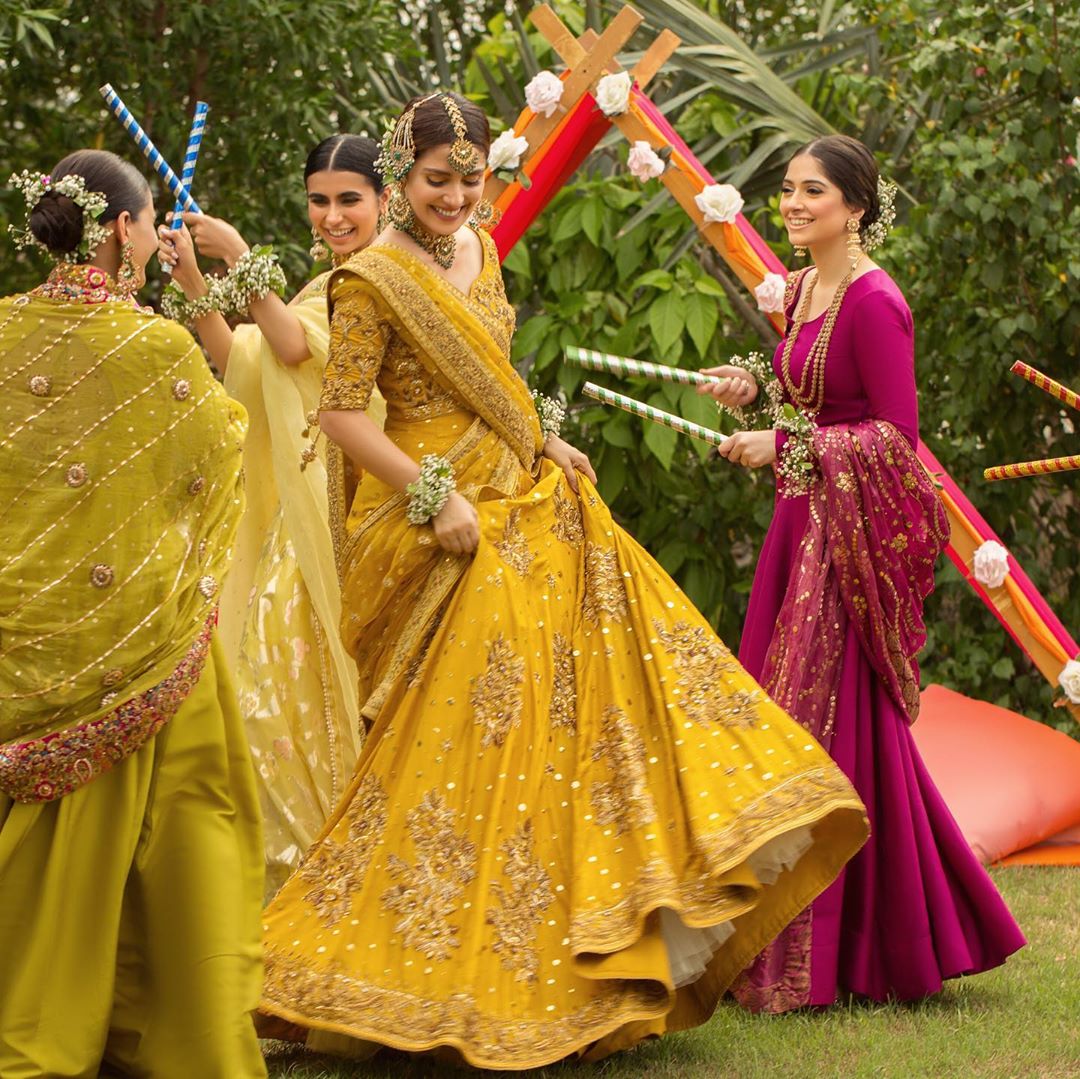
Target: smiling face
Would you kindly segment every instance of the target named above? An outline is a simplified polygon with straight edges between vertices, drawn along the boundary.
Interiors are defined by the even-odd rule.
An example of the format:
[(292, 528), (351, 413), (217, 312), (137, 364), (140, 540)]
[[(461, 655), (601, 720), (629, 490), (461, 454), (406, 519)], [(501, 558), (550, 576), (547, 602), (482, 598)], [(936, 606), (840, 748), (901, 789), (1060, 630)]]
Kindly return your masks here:
[(345, 256), (368, 245), (375, 236), (379, 214), (385, 200), (377, 193), (370, 179), (361, 173), (342, 170), (324, 170), (310, 174), (306, 181), (308, 214), (312, 226), (335, 255)]
[(435, 236), (453, 235), (465, 224), (482, 195), (485, 160), (483, 153), (477, 148), (475, 170), (464, 176), (453, 169), (448, 162), (450, 144), (430, 148), (419, 155), (403, 184), (404, 192), (420, 225)]
[(839, 187), (828, 179), (821, 163), (810, 154), (800, 154), (790, 161), (782, 186), (780, 208), (792, 245), (814, 247), (834, 242), (846, 235), (847, 221), (851, 218), (861, 219), (864, 211), (848, 206)]

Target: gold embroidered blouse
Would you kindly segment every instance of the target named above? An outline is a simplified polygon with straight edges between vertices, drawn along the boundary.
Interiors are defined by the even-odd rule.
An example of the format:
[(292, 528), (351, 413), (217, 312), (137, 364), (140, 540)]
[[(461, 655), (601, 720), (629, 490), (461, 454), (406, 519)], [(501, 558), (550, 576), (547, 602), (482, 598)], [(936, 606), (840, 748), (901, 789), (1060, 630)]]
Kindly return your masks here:
[[(320, 403), (320, 410), (366, 410), (376, 384), (387, 401), (387, 426), (446, 415), (459, 410), (470, 410), (470, 406), (458, 396), (445, 378), (422, 361), (424, 352), (376, 288), (354, 275), (344, 275), (335, 280), (329, 354)], [(506, 299), (494, 244), (487, 232), (479, 232), (484, 251), (483, 269), (466, 295), (444, 281), (444, 287), (465, 298), (468, 306), (487, 328), (504, 352), (508, 352), (515, 324), (515, 312)], [(420, 266), (420, 260), (406, 254), (406, 258)]]

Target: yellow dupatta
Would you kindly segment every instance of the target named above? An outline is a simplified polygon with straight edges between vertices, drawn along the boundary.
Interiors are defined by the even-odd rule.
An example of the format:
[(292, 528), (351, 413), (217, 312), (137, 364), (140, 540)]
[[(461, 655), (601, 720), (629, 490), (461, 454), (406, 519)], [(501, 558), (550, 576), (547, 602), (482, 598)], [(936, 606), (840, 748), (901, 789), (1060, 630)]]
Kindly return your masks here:
[[(508, 349), (497, 341), (491, 321), (478, 313), (481, 308), (415, 256), (397, 246), (382, 243), (364, 250), (335, 272), (330, 284), (330, 307), (332, 315), (334, 288), (343, 275), (354, 274), (377, 290), (418, 348), (418, 357), (452, 387), (464, 403), (509, 445), (524, 468), (531, 472), (544, 444), (531, 392), (510, 362)], [(493, 241), (486, 233), (479, 233), (484, 250), (484, 274), (491, 274), (491, 260), (496, 258)]]
[[(317, 409), (329, 339), (326, 291), (328, 272), (311, 281), (290, 305), (303, 327), (311, 358), (298, 366), (280, 364), (258, 327), (249, 323), (236, 328), (224, 382), (227, 392), (247, 409), (250, 425), (243, 461), (249, 481), (247, 508), (239, 527), (231, 566), (224, 587), (221, 609), (221, 633), (227, 656), (236, 657), (264, 541), (280, 506), (286, 532), (292, 544), (318, 620), (328, 628), (339, 624), (341, 603), (329, 522), (328, 479), (325, 449), (301, 471), (301, 456), (311, 443), (304, 433), (309, 415)], [(325, 635), (337, 683), (341, 688), (355, 744), (346, 748), (354, 759), (358, 749), (355, 665), (332, 630)], [(385, 415), (385, 403), (376, 395), (367, 413), (381, 425)]]
[[(522, 477), (531, 478), (544, 442), (531, 393), (508, 360), (514, 313), (505, 300), (493, 241), (480, 232), (485, 254), (484, 270), (468, 297), (408, 252), (391, 245), (375, 245), (358, 254), (333, 273), (330, 285), (331, 313), (336, 297), (358, 288), (377, 294), (419, 363), (448, 385), (474, 420), (461, 437), (442, 437), (442, 420), (422, 421), (426, 452), (440, 452), (453, 462), (459, 491), (474, 501), (515, 494)], [(443, 606), (470, 560), (445, 554), (433, 542), (429, 528), (416, 528), (405, 520), (406, 495), (393, 491), (346, 535), (339, 516), (339, 559), (346, 614), (342, 622), (343, 640), (360, 665), (361, 713), (374, 719), (392, 684), (405, 669), (415, 666)], [(353, 499), (348, 498), (341, 508), (347, 513)]]
[(0, 789), (19, 801), (47, 801), (72, 791), (131, 755), (175, 713), (197, 681), (209, 646), (219, 582), (243, 502), (239, 458), (247, 419), (216, 382), (188, 331), (111, 294), (104, 273), (92, 267), (64, 267), (54, 272), (45, 292), (0, 300)]

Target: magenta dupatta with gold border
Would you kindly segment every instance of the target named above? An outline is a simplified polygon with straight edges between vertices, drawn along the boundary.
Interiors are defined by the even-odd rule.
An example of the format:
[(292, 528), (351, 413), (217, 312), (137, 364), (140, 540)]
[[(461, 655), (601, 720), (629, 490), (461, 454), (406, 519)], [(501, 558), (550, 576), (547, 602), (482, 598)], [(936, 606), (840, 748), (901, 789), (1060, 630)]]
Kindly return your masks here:
[(836, 691), (847, 623), (851, 623), (875, 671), (911, 723), (919, 709), (919, 673), (916, 658), (926, 639), (922, 604), (933, 588), (935, 562), (947, 543), (949, 531), (945, 510), (931, 481), (907, 440), (888, 422), (873, 420), (819, 428), (814, 437), (814, 453), (821, 473), (811, 488), (809, 520), (766, 660), (762, 681), (767, 691), (828, 749), (836, 710)]

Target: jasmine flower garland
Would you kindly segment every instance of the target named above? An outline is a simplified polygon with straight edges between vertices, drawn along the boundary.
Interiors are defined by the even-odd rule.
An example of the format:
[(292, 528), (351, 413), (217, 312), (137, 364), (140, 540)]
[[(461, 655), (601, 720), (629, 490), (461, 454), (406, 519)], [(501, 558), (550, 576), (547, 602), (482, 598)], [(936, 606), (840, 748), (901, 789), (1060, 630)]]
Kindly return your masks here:
[(176, 282), (171, 283), (165, 290), (162, 297), (162, 312), (168, 317), (189, 325), (214, 311), (245, 316), (251, 304), (274, 291), (280, 296), (284, 294), (288, 282), (270, 245), (255, 248), (242, 254), (232, 269), (224, 277), (212, 278), (208, 283), (208, 291), (204, 296), (189, 300)]
[(790, 403), (784, 401), (781, 381), (775, 374), (769, 361), (760, 352), (751, 352), (746, 357), (732, 356), (729, 362), (748, 371), (758, 384), (757, 408), (723, 407), (743, 429), (771, 429), (784, 431), (788, 436), (777, 463), (777, 473), (784, 479), (784, 492), (789, 495), (803, 494), (808, 491), (814, 467), (814, 458), (812, 442), (817, 426), (812, 415), (797, 409)]
[(409, 501), (406, 511), (407, 520), (412, 524), (419, 525), (426, 523), (440, 512), (456, 489), (453, 468), (450, 462), (444, 457), (429, 454), (420, 459), (420, 474), (417, 480), (409, 484), (406, 489)]
[(545, 439), (551, 436), (559, 436), (565, 417), (565, 407), (557, 400), (533, 390), (532, 395), (540, 423), (541, 429)]

